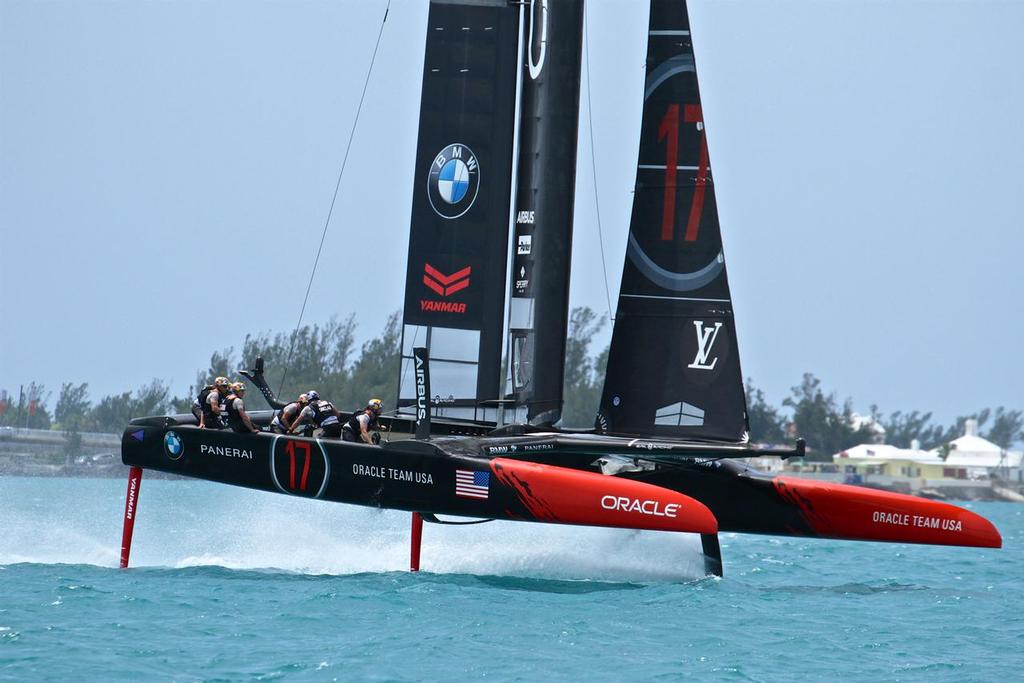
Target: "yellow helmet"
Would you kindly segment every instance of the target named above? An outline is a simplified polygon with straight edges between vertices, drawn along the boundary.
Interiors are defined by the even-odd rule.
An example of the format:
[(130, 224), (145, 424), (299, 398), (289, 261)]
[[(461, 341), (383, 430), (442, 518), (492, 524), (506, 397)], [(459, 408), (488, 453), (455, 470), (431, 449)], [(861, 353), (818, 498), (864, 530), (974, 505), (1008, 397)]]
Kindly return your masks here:
[(302, 404), (304, 405), (309, 403), (309, 398), (307, 394), (303, 393), (298, 396), (298, 403)]
[(233, 393), (245, 392), (246, 388), (243, 382), (236, 382), (231, 385), (231, 389)]
[(220, 376), (215, 379), (214, 386), (217, 388), (227, 388), (231, 385), (230, 380), (226, 377)]
[(383, 404), (381, 400), (376, 398), (368, 400), (367, 408), (379, 413), (383, 408)]

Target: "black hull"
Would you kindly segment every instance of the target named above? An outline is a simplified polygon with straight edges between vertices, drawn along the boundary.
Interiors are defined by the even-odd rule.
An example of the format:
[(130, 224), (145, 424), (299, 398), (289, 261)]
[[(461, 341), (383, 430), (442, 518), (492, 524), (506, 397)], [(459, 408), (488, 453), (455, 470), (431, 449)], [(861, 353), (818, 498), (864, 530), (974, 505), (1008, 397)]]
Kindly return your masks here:
[[(644, 441), (589, 435), (539, 434), (509, 437), (442, 438), (431, 441), (404, 440), (373, 446), (332, 440), (208, 430), (186, 425), (132, 424), (122, 438), (122, 461), (128, 465), (259, 490), (357, 505), (464, 517), (711, 533), (726, 531), (779, 535), (996, 547), (1002, 543), (998, 533), (985, 518), (948, 504), (859, 487), (764, 475), (728, 458), (732, 451), (745, 449), (747, 456), (760, 453), (745, 447)], [(620, 468), (608, 470), (610, 460)]]
[[(489, 518), (508, 518), (504, 511), (513, 501), (508, 501), (496, 490), (486, 501), (455, 496), (456, 469), (479, 469), (482, 463), (478, 459), (443, 455), (424, 442), (398, 441), (380, 447), (340, 441), (275, 435), (264, 433), (250, 435), (185, 426), (174, 426), (169, 428), (129, 428), (122, 438), (122, 459), (125, 464), (211, 481), (276, 493), (372, 507)], [(170, 432), (181, 440), (181, 455), (172, 458), (164, 442)]]

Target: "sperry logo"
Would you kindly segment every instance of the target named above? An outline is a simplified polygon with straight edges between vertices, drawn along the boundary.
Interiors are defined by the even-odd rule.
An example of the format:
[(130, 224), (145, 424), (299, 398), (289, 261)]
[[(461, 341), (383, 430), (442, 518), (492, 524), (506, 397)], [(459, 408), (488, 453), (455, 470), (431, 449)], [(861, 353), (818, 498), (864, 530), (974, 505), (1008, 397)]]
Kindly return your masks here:
[(693, 369), (706, 370), (713, 370), (718, 360), (717, 356), (708, 362), (709, 356), (713, 347), (718, 334), (723, 324), (719, 322), (714, 323), (714, 327), (705, 328), (703, 321), (695, 320), (694, 322), (697, 338), (697, 352), (693, 362), (686, 367)]
[(468, 287), (470, 283), (469, 278), (472, 268), (468, 266), (450, 275), (445, 275), (429, 264), (425, 264), (423, 283), (429, 288), (443, 297), (447, 297)]

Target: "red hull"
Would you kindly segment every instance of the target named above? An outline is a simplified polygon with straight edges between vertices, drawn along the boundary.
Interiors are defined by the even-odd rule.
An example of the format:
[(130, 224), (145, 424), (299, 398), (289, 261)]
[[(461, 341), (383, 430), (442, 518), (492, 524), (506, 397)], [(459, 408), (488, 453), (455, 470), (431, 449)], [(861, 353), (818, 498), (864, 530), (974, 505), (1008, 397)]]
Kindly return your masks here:
[(514, 490), (520, 501), (530, 512), (536, 521), (584, 525), (713, 534), (718, 531), (718, 523), (711, 511), (702, 503), (681, 493), (650, 484), (567, 468), (495, 457), (490, 464), (491, 470), (500, 482)]
[(777, 477), (772, 481), (780, 497), (799, 507), (805, 519), (819, 536), (842, 539), (998, 548), (1002, 546), (1001, 536), (992, 523), (979, 515), (968, 510), (944, 503), (902, 494), (853, 486), (786, 477)]

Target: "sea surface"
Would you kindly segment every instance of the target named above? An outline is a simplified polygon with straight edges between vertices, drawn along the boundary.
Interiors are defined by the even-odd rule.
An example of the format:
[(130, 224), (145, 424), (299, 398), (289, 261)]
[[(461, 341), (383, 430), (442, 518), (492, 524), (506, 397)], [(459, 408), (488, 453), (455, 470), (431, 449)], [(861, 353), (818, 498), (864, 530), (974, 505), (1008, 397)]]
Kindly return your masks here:
[(131, 569), (117, 569), (126, 483), (122, 480), (0, 477), (0, 680), (266, 680), (329, 681), (593, 680), (894, 681), (1017, 681), (1024, 670), (1024, 504), (967, 504), (996, 523), (1005, 538), (1003, 550), (860, 543), (723, 534), (725, 579), (703, 578), (698, 539), (683, 535), (497, 522), (467, 527), (425, 525), (422, 573), (407, 573), (409, 516), (190, 481), (142, 481)]

